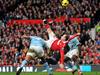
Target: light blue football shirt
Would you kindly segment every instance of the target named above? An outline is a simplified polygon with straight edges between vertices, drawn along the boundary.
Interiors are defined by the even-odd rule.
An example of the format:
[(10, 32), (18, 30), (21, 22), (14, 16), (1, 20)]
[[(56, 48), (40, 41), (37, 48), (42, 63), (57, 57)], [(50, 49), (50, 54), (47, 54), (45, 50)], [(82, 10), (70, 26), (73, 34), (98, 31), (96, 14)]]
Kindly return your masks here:
[(30, 36), (31, 42), (30, 41), (30, 46), (34, 45), (35, 46), (45, 47), (46, 45), (45, 40), (42, 39), (42, 38), (35, 36)]
[(78, 49), (78, 45), (80, 44), (78, 38), (76, 36), (75, 38), (69, 41), (68, 45), (70, 49), (70, 50), (77, 49)]

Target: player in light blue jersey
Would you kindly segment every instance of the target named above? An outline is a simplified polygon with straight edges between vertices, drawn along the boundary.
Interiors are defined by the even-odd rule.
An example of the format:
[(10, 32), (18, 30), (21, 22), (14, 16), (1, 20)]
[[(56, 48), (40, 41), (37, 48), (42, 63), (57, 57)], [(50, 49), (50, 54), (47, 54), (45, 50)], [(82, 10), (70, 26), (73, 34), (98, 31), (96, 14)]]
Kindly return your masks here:
[(70, 40), (68, 44), (69, 48), (69, 52), (65, 55), (68, 56), (70, 58), (72, 58), (73, 55), (78, 55), (78, 47), (80, 43), (79, 42), (78, 38), (76, 36), (74, 39)]
[[(26, 55), (26, 57), (24, 61), (22, 63), (20, 67), (16, 73), (16, 75), (20, 75), (21, 72), (24, 66), (31, 60), (37, 56), (38, 57), (43, 57), (44, 55), (44, 48), (46, 47), (47, 48), (45, 41), (41, 38), (36, 36), (22, 36), (22, 38), (30, 38), (31, 40), (29, 49)], [(44, 66), (48, 73), (48, 75), (52, 75), (52, 73), (49, 67), (47, 61), (46, 63), (45, 61)]]
[(78, 75), (82, 75), (82, 72), (80, 71), (79, 64), (79, 49), (78, 51), (80, 43), (78, 39), (78, 37), (73, 38), (75, 39), (70, 40), (68, 44), (69, 48), (69, 51), (66, 53), (65, 57), (69, 58), (71, 60), (69, 61), (68, 62), (68, 67), (72, 69), (72, 74), (74, 75), (75, 72), (78, 71)]
[(70, 48), (70, 50), (77, 49), (78, 49), (78, 45), (80, 44), (78, 38), (76, 37), (70, 41), (69, 42), (68, 44)]

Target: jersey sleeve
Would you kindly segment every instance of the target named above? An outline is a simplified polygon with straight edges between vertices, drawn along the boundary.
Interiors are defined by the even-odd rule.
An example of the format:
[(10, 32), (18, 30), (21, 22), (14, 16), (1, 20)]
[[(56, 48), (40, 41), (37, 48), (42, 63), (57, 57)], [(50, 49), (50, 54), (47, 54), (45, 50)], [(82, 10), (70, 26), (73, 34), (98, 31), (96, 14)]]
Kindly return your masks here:
[(66, 42), (68, 42), (78, 36), (79, 36), (78, 32), (77, 34), (75, 34), (69, 37), (68, 41)]

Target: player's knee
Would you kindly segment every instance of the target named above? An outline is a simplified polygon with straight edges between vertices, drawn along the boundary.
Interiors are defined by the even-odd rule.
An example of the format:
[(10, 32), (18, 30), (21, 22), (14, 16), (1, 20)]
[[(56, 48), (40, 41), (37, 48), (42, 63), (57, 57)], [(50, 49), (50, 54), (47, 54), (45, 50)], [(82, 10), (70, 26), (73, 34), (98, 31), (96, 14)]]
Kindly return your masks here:
[(40, 50), (37, 54), (38, 57), (43, 57), (44, 55), (44, 51), (41, 47)]
[(25, 59), (28, 60), (34, 59), (36, 57), (36, 53), (34, 52), (30, 52), (32, 53), (28, 52)]
[(30, 59), (31, 61), (31, 56), (30, 55), (26, 55), (25, 59), (29, 61)]

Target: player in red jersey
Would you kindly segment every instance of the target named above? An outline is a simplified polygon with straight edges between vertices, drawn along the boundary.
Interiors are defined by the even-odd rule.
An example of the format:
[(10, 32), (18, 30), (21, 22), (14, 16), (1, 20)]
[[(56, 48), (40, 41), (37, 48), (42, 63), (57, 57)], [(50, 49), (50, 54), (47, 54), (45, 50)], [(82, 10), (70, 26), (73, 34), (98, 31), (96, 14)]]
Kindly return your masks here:
[(66, 33), (62, 35), (60, 39), (57, 38), (57, 37), (51, 29), (49, 25), (48, 24), (44, 26), (46, 27), (49, 37), (49, 40), (45, 41), (47, 42), (47, 46), (52, 50), (55, 51), (59, 51), (60, 53), (60, 57), (59, 64), (60, 68), (64, 70), (64, 49), (66, 45), (70, 40), (79, 35), (81, 35), (79, 33), (72, 36), (68, 39), (68, 35)]

